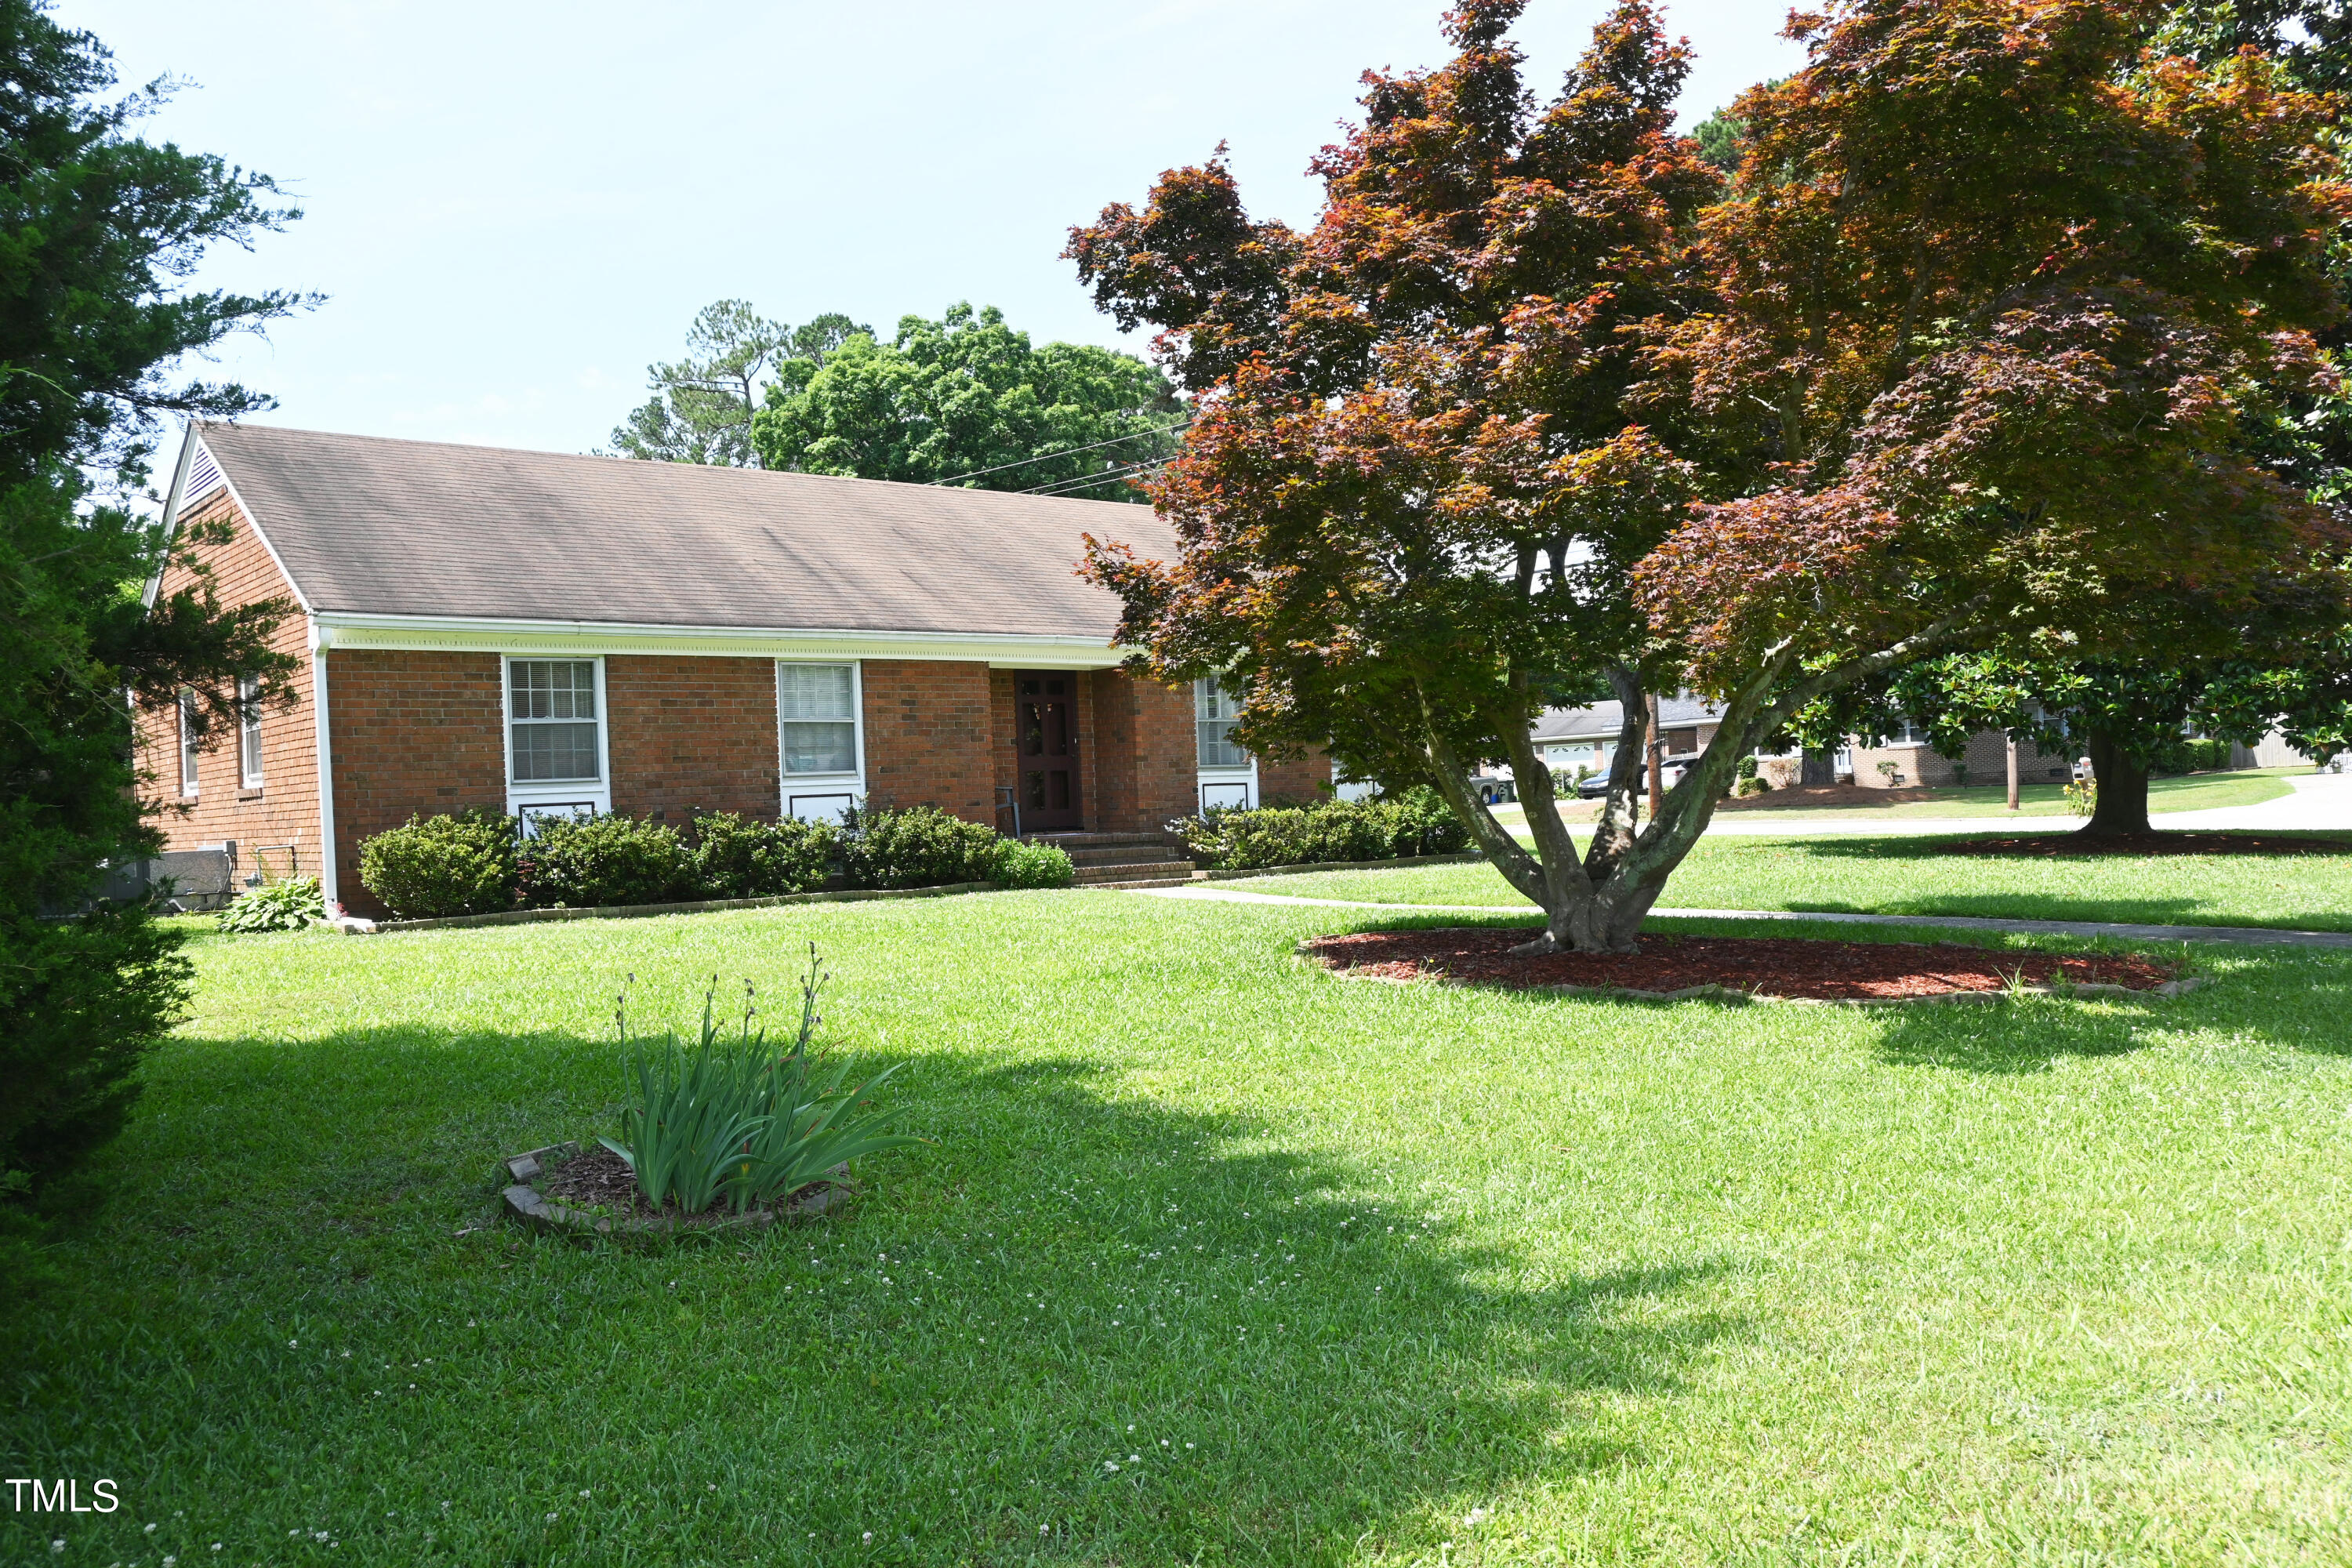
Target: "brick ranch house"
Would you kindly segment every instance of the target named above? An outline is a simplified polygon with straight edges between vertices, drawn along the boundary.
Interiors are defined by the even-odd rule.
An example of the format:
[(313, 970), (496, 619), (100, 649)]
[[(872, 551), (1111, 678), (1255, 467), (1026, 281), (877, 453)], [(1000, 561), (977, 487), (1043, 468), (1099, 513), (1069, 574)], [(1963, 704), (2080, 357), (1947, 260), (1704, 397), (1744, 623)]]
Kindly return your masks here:
[(164, 507), (172, 538), (194, 522), (226, 523), (227, 539), (175, 552), (149, 592), (175, 590), (201, 559), (225, 604), (291, 600), (276, 645), (299, 661), (293, 705), (248, 712), (236, 733), (196, 738), (170, 709), (138, 716), (142, 786), (173, 849), (227, 847), (239, 869), (320, 876), (330, 902), (379, 913), (358, 879), (361, 841), (418, 815), (485, 805), (514, 815), (617, 811), (683, 823), (698, 811), (825, 817), (851, 806), (932, 806), (1024, 835), (1149, 832), (1206, 805), (1311, 797), (1332, 777), (1327, 759), (1264, 765), (1230, 743), (1231, 704), (1211, 681), (1176, 689), (1120, 671), (1117, 600), (1075, 575), (1085, 532), (1128, 541), (1145, 555), (1172, 555), (1173, 535), (1149, 509), (1128, 504), (204, 423), (187, 432)]

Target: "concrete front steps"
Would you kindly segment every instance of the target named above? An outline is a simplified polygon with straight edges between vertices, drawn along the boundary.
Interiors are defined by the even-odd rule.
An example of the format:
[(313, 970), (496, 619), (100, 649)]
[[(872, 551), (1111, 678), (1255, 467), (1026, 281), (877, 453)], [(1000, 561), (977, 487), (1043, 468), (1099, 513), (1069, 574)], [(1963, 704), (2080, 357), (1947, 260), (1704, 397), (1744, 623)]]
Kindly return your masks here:
[(1178, 886), (1191, 882), (1196, 868), (1162, 834), (1150, 833), (1079, 832), (1027, 835), (1029, 841), (1058, 846), (1070, 857), (1076, 870), (1076, 884), (1082, 887), (1126, 889)]

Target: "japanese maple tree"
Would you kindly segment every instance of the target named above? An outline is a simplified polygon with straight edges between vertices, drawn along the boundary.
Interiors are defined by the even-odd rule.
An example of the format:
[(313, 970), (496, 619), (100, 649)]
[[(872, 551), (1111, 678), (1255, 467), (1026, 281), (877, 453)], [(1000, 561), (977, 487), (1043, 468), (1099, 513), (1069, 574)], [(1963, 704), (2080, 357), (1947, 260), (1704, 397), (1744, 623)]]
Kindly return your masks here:
[[(1507, 879), (1547, 912), (1542, 947), (1623, 950), (1749, 752), (1811, 704), (1909, 663), (1961, 647), (2047, 646), (2084, 658), (2129, 643), (2136, 603), (2188, 588), (2221, 602), (2282, 573), (2321, 574), (2344, 537), (2332, 514), (2261, 463), (2239, 433), (2262, 403), (2328, 379), (2311, 331), (2334, 319), (2325, 247), (2347, 204), (2320, 145), (2332, 106), (2293, 89), (2260, 50), (2205, 67), (2153, 50), (2164, 9), (2153, 0), (1853, 0), (1790, 20), (1810, 65), (1735, 105), (1744, 154), (1727, 182), (1670, 123), (1688, 57), (1644, 0), (1619, 4), (1555, 97), (1536, 102), (1506, 32), (1524, 0), (1467, 0), (1444, 17), (1456, 56), (1433, 72), (1366, 75), (1362, 122), (1317, 160), (1326, 204), (1310, 231), (1249, 218), (1223, 161), (1165, 174), (1143, 210), (1116, 205), (1073, 235), (1069, 255), (1122, 324), (1148, 323), (1199, 408), (1182, 454), (1151, 487), (1181, 546), (1171, 563), (1097, 543), (1088, 569), (1126, 602), (1125, 634), (1162, 678), (1225, 672), (1246, 689), (1237, 739), (1268, 755), (1320, 744), (1355, 774), (1436, 784)], [(1549, 694), (1605, 689), (1627, 715), (1600, 821), (1581, 853), (1560, 821), (1528, 726)], [(1687, 688), (1723, 706), (1717, 735), (1646, 825), (1634, 818), (1646, 699)], [(1524, 848), (1470, 792), (1469, 768), (1490, 756), (1514, 764), (1534, 843)]]

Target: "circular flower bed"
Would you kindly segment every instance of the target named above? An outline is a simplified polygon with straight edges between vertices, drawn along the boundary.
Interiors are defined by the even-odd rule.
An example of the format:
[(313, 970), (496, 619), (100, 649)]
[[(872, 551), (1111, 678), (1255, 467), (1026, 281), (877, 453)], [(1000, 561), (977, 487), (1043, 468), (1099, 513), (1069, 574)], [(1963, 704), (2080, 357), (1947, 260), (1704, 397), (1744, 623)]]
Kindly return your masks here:
[(2000, 995), (2016, 987), (2176, 994), (2190, 986), (2179, 966), (2133, 954), (2061, 955), (1948, 943), (1861, 942), (1773, 938), (1652, 936), (1641, 939), (1638, 952), (1626, 954), (1515, 954), (1508, 950), (1530, 939), (1528, 928), (1474, 927), (1360, 932), (1311, 939), (1301, 951), (1328, 967), (1350, 977), (1396, 981), (1428, 979), (1520, 989), (1570, 989), (1650, 997), (1730, 994), (1784, 1000), (1865, 1003)]

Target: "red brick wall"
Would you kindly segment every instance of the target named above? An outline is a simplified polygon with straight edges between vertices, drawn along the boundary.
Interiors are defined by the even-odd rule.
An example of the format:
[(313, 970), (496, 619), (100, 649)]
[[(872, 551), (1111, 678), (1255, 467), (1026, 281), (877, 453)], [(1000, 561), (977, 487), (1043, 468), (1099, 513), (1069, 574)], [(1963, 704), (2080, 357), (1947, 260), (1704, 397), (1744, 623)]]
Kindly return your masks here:
[[(294, 872), (315, 876), (322, 863), (310, 667), (305, 618), (297, 611), (282, 619), (271, 639), (272, 647), (299, 661), (290, 681), (295, 698), (292, 706), (267, 708), (261, 719), (263, 780), (256, 790), (242, 784), (237, 733), (234, 726), (218, 727), (207, 737), (198, 759), (198, 795), (190, 801), (181, 795), (176, 710), (170, 707), (134, 715), (136, 759), (142, 774), (138, 791), (171, 850), (235, 840), (239, 845), (239, 874), (256, 868), (255, 847), (291, 845)], [(224, 489), (181, 521), (180, 543), (163, 574), (163, 593), (166, 596), (193, 583), (197, 563), (209, 569), (214, 590), (223, 605), (234, 606), (275, 597), (292, 599), (292, 589)], [(194, 529), (206, 522), (226, 523), (234, 531), (224, 543), (194, 543)], [(275, 847), (266, 858), (273, 874), (287, 872), (287, 853)]]
[(1300, 758), (1284, 763), (1259, 762), (1259, 790), (1261, 800), (1305, 804), (1328, 795), (1334, 772), (1328, 756), (1320, 751), (1310, 751)]
[(698, 811), (729, 811), (772, 820), (781, 809), (775, 663), (772, 659), (678, 656), (611, 656), (604, 659), (612, 804), (614, 812), (657, 817), (682, 826)]
[(998, 762), (993, 751), (992, 674), (987, 665), (976, 662), (866, 660), (862, 665), (866, 798), (872, 807), (934, 805), (967, 820), (995, 825), (994, 791)]
[(359, 846), (363, 839), (406, 822), (412, 815), (435, 815), (479, 806), (503, 812), (507, 800), (501, 658), (490, 653), (336, 649), (328, 654), (327, 703), (331, 738), (340, 891), (345, 908), (365, 916), (383, 913), (359, 880)]
[(1171, 819), (1197, 810), (1197, 751), (1192, 695), (1189, 689), (1166, 686), (1118, 671), (1094, 672), (1090, 701), (1097, 759), (1097, 806), (1089, 816), (1105, 831), (1156, 831)]

